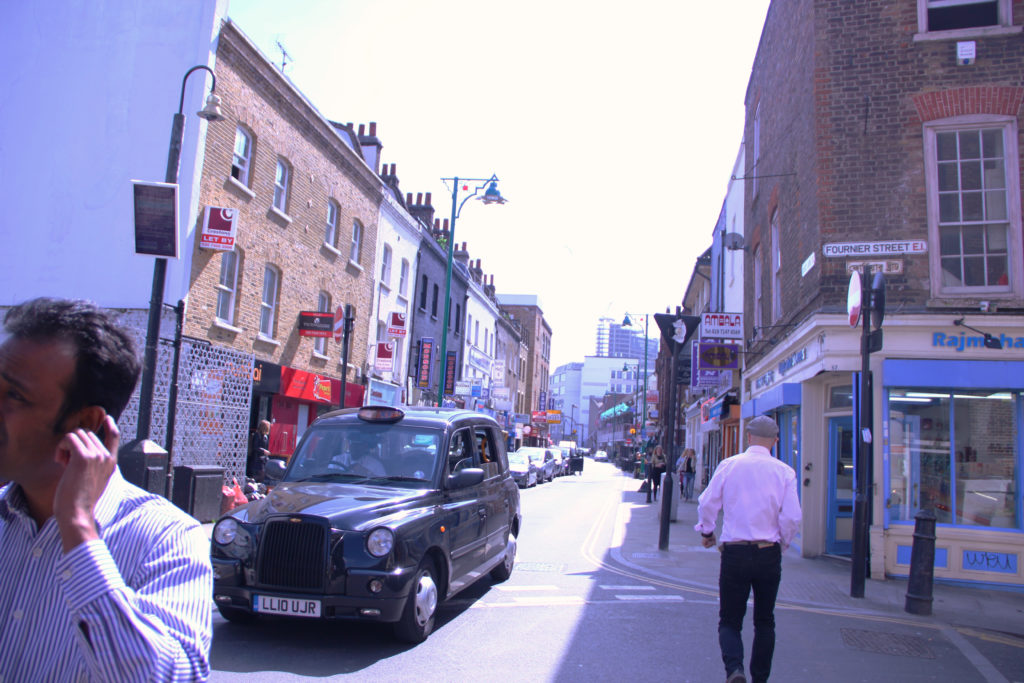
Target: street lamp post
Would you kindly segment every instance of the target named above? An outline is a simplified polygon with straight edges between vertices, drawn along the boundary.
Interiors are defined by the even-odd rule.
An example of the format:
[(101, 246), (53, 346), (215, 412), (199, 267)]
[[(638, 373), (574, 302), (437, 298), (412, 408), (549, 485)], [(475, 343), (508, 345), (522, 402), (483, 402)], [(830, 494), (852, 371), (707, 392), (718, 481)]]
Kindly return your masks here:
[[(157, 257), (155, 261), (141, 378), (136, 440), (144, 440), (150, 437), (158, 338), (166, 278), (167, 258)], [(181, 151), (183, 141), (185, 117), (183, 113), (186, 83), (189, 76), (197, 70), (205, 70), (211, 75), (211, 89), (204, 108), (196, 115), (211, 122), (226, 118), (219, 110), (220, 99), (215, 95), (216, 78), (213, 70), (204, 65), (197, 65), (187, 71), (182, 80), (179, 108), (172, 121), (172, 127), (165, 178), (166, 183), (177, 184)]]
[[(461, 213), (462, 208), (468, 200), (476, 196), (482, 189), (487, 188), (480, 200), (487, 204), (502, 204), (507, 202), (501, 195), (497, 188), (498, 177), (493, 174), (489, 179), (469, 178), (442, 178), (453, 182), (450, 226), (448, 236), (444, 307), (444, 314), (441, 339), (441, 351), (440, 355), (441, 369), (439, 373), (437, 406), (442, 406), (445, 390), (447, 367), (447, 340), (450, 323), (449, 319), (450, 313), (451, 283), (453, 267), (454, 243), (454, 233), (456, 220)], [(460, 183), (481, 183), (459, 203), (458, 196)], [(464, 189), (468, 190), (468, 184)]]
[[(642, 442), (646, 442), (647, 406), (648, 366), (648, 346), (649, 316), (644, 314), (644, 353), (643, 388), (641, 435)], [(633, 325), (627, 312), (622, 323), (624, 327), (630, 327)], [(633, 317), (638, 317), (635, 313)]]

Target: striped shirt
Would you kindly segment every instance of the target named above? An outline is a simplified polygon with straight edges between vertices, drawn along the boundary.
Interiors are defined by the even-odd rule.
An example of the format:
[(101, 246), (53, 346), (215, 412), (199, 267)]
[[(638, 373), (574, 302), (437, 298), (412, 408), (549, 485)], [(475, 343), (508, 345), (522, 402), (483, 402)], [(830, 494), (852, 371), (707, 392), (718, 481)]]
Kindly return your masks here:
[(64, 555), (56, 520), (51, 516), (40, 529), (28, 514), (21, 487), (13, 483), (0, 490), (0, 681), (203, 681), (209, 676), (209, 655), (212, 637), (212, 574), (207, 537), (198, 522), (161, 497), (129, 484), (116, 469), (94, 511), (101, 538), (81, 544)]

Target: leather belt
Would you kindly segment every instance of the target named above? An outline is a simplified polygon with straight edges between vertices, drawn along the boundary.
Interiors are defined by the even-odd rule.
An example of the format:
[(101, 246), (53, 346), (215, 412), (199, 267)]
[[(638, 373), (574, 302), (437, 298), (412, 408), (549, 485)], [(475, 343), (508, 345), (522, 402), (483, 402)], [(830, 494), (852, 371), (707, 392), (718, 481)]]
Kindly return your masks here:
[(748, 541), (745, 540), (741, 541), (733, 541), (723, 542), (723, 545), (728, 546), (732, 545), (737, 546), (755, 546), (762, 549), (772, 547), (778, 545), (778, 542), (760, 541)]

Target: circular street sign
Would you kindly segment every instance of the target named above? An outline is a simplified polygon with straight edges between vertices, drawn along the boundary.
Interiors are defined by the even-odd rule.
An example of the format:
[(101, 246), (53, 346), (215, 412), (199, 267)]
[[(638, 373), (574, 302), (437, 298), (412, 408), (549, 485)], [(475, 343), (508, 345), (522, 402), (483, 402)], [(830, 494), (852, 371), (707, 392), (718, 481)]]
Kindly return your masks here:
[(847, 307), (850, 327), (856, 327), (860, 316), (862, 304), (862, 295), (860, 275), (858, 272), (854, 271), (851, 276), (848, 290)]
[(525, 435), (529, 435), (532, 431), (532, 429), (530, 425), (525, 425), (522, 430)]

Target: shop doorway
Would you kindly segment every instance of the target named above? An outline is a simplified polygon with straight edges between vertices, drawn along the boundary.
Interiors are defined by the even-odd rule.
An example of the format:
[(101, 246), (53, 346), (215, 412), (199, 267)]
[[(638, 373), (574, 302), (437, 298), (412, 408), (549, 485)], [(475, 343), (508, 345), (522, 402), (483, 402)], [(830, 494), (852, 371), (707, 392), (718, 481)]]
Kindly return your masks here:
[(854, 446), (852, 416), (828, 418), (829, 448), (829, 469), (827, 501), (828, 507), (826, 537), (826, 553), (837, 555), (850, 555), (852, 551), (852, 537), (855, 471), (854, 466)]

